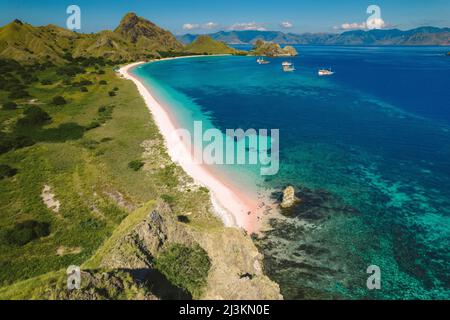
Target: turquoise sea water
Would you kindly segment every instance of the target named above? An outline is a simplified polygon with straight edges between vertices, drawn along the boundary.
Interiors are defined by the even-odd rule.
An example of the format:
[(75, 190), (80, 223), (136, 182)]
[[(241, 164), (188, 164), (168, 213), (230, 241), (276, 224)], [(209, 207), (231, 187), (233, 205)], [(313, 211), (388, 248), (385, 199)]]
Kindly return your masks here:
[[(253, 188), (276, 190), (272, 196), (277, 199), (285, 185), (294, 185), (302, 202), (285, 216), (271, 219), (272, 229), (261, 235), (256, 242), (265, 256), (265, 268), (269, 276), (279, 284), (286, 299), (325, 298), (360, 298), (411, 299), (450, 298), (450, 59), (444, 55), (448, 48), (298, 47), (299, 57), (291, 59), (297, 70), (293, 73), (282, 73), (281, 66), (282, 59), (272, 59), (269, 65), (259, 66), (253, 57), (208, 57), (172, 60), (148, 64), (134, 70), (135, 74), (152, 87), (152, 91), (161, 102), (166, 105), (180, 126), (191, 130), (193, 120), (202, 120), (205, 126), (221, 129), (254, 128), (280, 129), (280, 170), (277, 175), (261, 177), (254, 166), (214, 167), (216, 171), (245, 190)], [(378, 265), (381, 270), (381, 290), (369, 291), (366, 286), (368, 265)], [(316, 75), (319, 67), (332, 67), (336, 73), (333, 77), (321, 78)]]

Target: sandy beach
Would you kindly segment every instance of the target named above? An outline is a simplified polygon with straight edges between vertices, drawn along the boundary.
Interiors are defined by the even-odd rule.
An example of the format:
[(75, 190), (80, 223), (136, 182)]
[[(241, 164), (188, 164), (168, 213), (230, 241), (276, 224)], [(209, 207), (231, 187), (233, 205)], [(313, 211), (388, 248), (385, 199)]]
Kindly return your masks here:
[[(258, 230), (258, 201), (249, 197), (231, 186), (226, 182), (213, 175), (206, 165), (196, 163), (191, 150), (186, 143), (183, 142), (181, 138), (174, 134), (178, 128), (175, 121), (171, 117), (166, 107), (155, 98), (147, 87), (137, 78), (130, 73), (130, 70), (146, 62), (137, 62), (122, 67), (119, 71), (124, 78), (131, 80), (135, 83), (149, 110), (152, 114), (157, 125), (164, 139), (166, 147), (170, 156), (174, 162), (181, 166), (185, 172), (193, 178), (195, 182), (209, 189), (210, 191), (212, 204), (216, 213), (226, 226), (242, 228), (250, 234)], [(165, 60), (171, 59), (190, 58), (195, 56), (169, 58)], [(178, 142), (173, 140), (178, 138)], [(185, 159), (180, 162), (179, 159)]]

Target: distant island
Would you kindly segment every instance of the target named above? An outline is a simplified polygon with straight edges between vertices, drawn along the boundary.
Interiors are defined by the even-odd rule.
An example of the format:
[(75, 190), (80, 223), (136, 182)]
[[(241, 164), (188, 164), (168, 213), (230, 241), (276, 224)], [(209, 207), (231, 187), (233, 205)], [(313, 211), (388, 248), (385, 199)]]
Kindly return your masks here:
[(185, 52), (195, 54), (206, 54), (204, 55), (213, 54), (237, 54), (238, 50), (230, 47), (223, 42), (215, 40), (208, 36), (203, 35), (198, 37), (191, 43), (186, 46), (183, 50)]
[(285, 46), (283, 49), (279, 44), (272, 42), (268, 42), (258, 39), (255, 43), (254, 48), (250, 51), (249, 55), (262, 56), (275, 57), (290, 56), (294, 56), (299, 55), (297, 51), (294, 47), (290, 46)]
[[(258, 31), (254, 30), (238, 31), (222, 31), (208, 35), (216, 40), (235, 45), (238, 44), (255, 44), (257, 40), (273, 42), (282, 45), (365, 45), (370, 46), (375, 45), (379, 46), (388, 45), (411, 46), (426, 46), (430, 45), (441, 46), (446, 46), (450, 45), (450, 28), (425, 27), (421, 27), (410, 30), (404, 31), (397, 29), (385, 29), (365, 31), (361, 30), (347, 31), (339, 34), (329, 33), (306, 33), (302, 34), (286, 33), (278, 31)], [(186, 44), (190, 43), (196, 39), (198, 35), (189, 34), (176, 37), (178, 40)]]

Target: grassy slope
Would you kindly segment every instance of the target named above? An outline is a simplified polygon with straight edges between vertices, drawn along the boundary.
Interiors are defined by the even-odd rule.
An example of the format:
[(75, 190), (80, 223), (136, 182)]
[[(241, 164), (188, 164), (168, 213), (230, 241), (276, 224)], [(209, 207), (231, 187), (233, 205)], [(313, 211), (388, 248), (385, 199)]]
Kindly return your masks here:
[[(64, 289), (66, 285), (67, 277), (64, 269), (61, 270), (49, 272), (27, 280), (16, 282), (10, 286), (0, 287), (0, 299), (4, 300), (19, 299), (47, 299), (51, 298), (51, 292)], [(111, 237), (109, 237), (91, 259), (82, 265), (83, 270), (90, 268), (100, 270), (100, 262), (103, 257), (112, 247), (117, 240), (128, 232), (147, 215), (149, 210), (154, 206), (154, 202), (150, 201), (142, 207), (134, 212), (128, 215), (114, 231)]]
[[(194, 212), (190, 218), (192, 226), (202, 228), (220, 227), (220, 223), (208, 213), (203, 204), (208, 201), (208, 193), (202, 189), (194, 191), (176, 189), (181, 170), (170, 164), (159, 134), (143, 102), (132, 83), (119, 79), (112, 70), (108, 69), (105, 75), (85, 75), (77, 77), (92, 80), (95, 85), (88, 86), (89, 92), (83, 94), (77, 89), (63, 85), (51, 69), (37, 74), (39, 78), (53, 79), (55, 84), (48, 86), (34, 84), (30, 92), (53, 118), (52, 124), (32, 133), (39, 141), (36, 145), (0, 155), (0, 162), (19, 169), (19, 173), (14, 177), (0, 181), (0, 230), (5, 230), (24, 220), (32, 219), (51, 222), (51, 236), (33, 241), (21, 247), (0, 244), (0, 284), (5, 285), (52, 271), (64, 269), (71, 264), (83, 264), (108, 237), (129, 212), (104, 192), (114, 194), (121, 193), (128, 207), (136, 207), (149, 200), (165, 195), (177, 213)], [(112, 117), (103, 126), (87, 132), (78, 129), (97, 119), (100, 106), (114, 106)], [(50, 185), (61, 206), (59, 213), (54, 213), (43, 204), (41, 195), (44, 184)], [(22, 109), (11, 111), (0, 110), (2, 129), (7, 130), (13, 126), (15, 120), (21, 116)], [(128, 163), (136, 159), (143, 159), (149, 169), (136, 172), (128, 168)], [(62, 95), (70, 102), (64, 106), (54, 106), (49, 103), (54, 95)], [(143, 156), (142, 142), (149, 139), (157, 143), (150, 154)], [(60, 256), (56, 252), (62, 247), (72, 249), (79, 248), (82, 252)], [(114, 87), (120, 88), (116, 97), (109, 97), (108, 93)], [(109, 82), (106, 86), (97, 84), (101, 78)], [(61, 126), (68, 123), (74, 124), (69, 129)], [(0, 96), (4, 101), (5, 93), (0, 91)], [(162, 169), (160, 162), (167, 163)]]
[(149, 56), (158, 56), (164, 52), (175, 51), (179, 52), (183, 50), (183, 45), (169, 32), (160, 28), (151, 22), (132, 14), (127, 14), (122, 20), (114, 32), (107, 30), (92, 34), (81, 34), (53, 25), (42, 26), (36, 27), (18, 20), (12, 22), (0, 28), (0, 59), (13, 59), (22, 63), (29, 64), (49, 62), (56, 64), (62, 64), (67, 61), (64, 54), (69, 53), (76, 57), (101, 57), (116, 61), (135, 60), (142, 60)]
[(236, 54), (237, 50), (234, 49), (222, 42), (214, 40), (208, 36), (199, 36), (195, 41), (185, 47), (184, 51), (186, 52), (198, 54)]

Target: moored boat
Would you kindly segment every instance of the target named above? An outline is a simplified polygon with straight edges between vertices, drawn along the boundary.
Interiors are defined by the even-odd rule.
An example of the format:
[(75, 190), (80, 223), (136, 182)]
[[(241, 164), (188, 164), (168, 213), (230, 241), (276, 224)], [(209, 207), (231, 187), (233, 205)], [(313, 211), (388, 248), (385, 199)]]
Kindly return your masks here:
[(282, 63), (282, 67), (284, 72), (291, 72), (295, 71), (295, 69), (294, 65), (290, 62), (285, 61), (285, 62)]
[(331, 68), (327, 69), (321, 69), (318, 71), (318, 75), (321, 76), (330, 76), (334, 74), (334, 73), (331, 69)]

